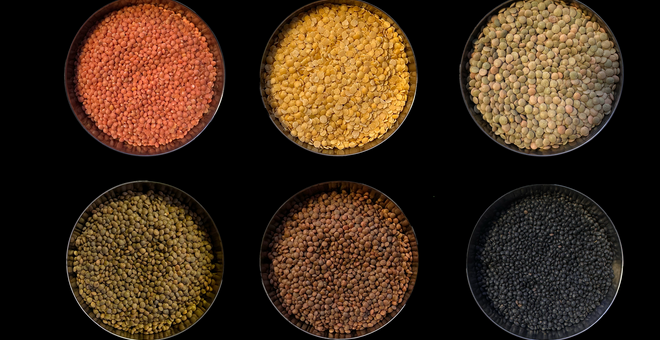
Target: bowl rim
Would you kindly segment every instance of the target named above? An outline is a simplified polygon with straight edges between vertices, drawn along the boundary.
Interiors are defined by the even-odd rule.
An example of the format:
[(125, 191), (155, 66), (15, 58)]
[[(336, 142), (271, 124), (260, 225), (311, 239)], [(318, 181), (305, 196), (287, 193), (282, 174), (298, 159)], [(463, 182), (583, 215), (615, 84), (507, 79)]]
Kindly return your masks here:
[[(182, 195), (191, 201), (187, 204), (182, 202), (185, 205), (190, 209), (197, 208), (202, 210), (206, 215), (210, 224), (203, 226), (208, 229), (213, 229), (217, 235), (220, 249), (213, 248), (214, 254), (221, 253), (222, 255), (221, 268), (219, 272), (219, 276), (216, 283), (217, 289), (206, 310), (193, 321), (190, 325), (175, 333), (159, 338), (154, 337), (160, 333), (148, 334), (153, 339), (162, 340), (171, 338), (183, 333), (191, 328), (199, 322), (207, 313), (216, 301), (223, 283), (225, 274), (225, 267), (226, 257), (222, 240), (220, 233), (210, 214), (193, 196), (182, 190), (172, 185), (157, 181), (141, 180), (135, 180), (116, 185), (105, 191), (92, 200), (82, 211), (78, 218), (75, 221), (68, 238), (66, 252), (66, 273), (69, 290), (80, 309), (90, 320), (100, 328), (109, 333), (120, 338), (129, 340), (138, 339), (138, 337), (128, 337), (124, 335), (112, 332), (113, 326), (105, 326), (93, 318), (85, 309), (77, 297), (71, 282), (71, 280), (76, 278), (77, 274), (73, 273), (69, 262), (72, 243), (77, 226), (83, 217), (94, 204), (107, 195), (114, 192), (121, 196), (121, 192), (131, 191), (138, 192), (135, 188), (121, 189), (135, 185), (147, 185), (160, 186)], [(219, 260), (215, 257), (213, 263), (217, 265)], [(155, 189), (142, 188), (146, 191), (152, 190), (157, 193)], [(138, 333), (134, 333), (138, 336), (143, 336), (146, 334)], [(190, 207), (190, 202), (196, 206)], [(118, 330), (116, 331), (126, 333), (125, 331)], [(211, 230), (207, 232), (211, 235)]]
[[(211, 27), (199, 14), (186, 5), (176, 0), (114, 0), (96, 10), (83, 22), (71, 41), (64, 63), (64, 89), (68, 104), (76, 120), (83, 129), (95, 140), (106, 147), (122, 154), (139, 157), (150, 157), (168, 154), (186, 146), (202, 134), (215, 118), (223, 99), (226, 85), (226, 63), (223, 52), (218, 39)], [(75, 63), (77, 51), (89, 30), (97, 22), (107, 15), (121, 8), (142, 4), (176, 6), (175, 10), (184, 10), (188, 13), (194, 15), (196, 20), (204, 26), (204, 30), (208, 30), (207, 40), (210, 36), (217, 47), (217, 55), (214, 54), (217, 72), (212, 103), (218, 100), (214, 108), (210, 105), (208, 110), (202, 117), (196, 126), (189, 130), (183, 138), (174, 140), (158, 147), (150, 146), (128, 146), (132, 148), (139, 148), (144, 151), (127, 150), (118, 148), (115, 144), (126, 146), (126, 142), (120, 142), (98, 129), (94, 123), (89, 121), (96, 134), (108, 136), (108, 143), (104, 142), (87, 128), (76, 112), (78, 102), (75, 96), (75, 87), (70, 76), (75, 76)], [(207, 120), (197, 133), (185, 140), (195, 127), (199, 126), (208, 115)], [(182, 143), (176, 147), (172, 147), (172, 143)], [(196, 24), (197, 30), (203, 31)], [(215, 47), (210, 48), (212, 54)], [(89, 119), (86, 114), (85, 118)]]
[(491, 140), (506, 149), (514, 152), (518, 154), (536, 157), (547, 157), (565, 154), (579, 148), (596, 137), (607, 125), (612, 118), (618, 106), (623, 92), (624, 76), (624, 68), (623, 57), (620, 45), (611, 29), (602, 17), (592, 9), (580, 1), (576, 0), (552, 0), (556, 3), (565, 4), (569, 5), (574, 4), (584, 10), (588, 11), (591, 16), (600, 26), (604, 27), (607, 32), (611, 37), (615, 48), (619, 57), (619, 82), (617, 82), (610, 114), (604, 116), (600, 124), (591, 129), (588, 136), (580, 136), (573, 141), (559, 147), (546, 150), (539, 149), (535, 150), (527, 149), (521, 149), (513, 144), (506, 144), (502, 138), (496, 135), (491, 131), (486, 131), (485, 127), (488, 123), (483, 120), (480, 113), (473, 111), (473, 104), (464, 82), (467, 76), (466, 65), (469, 59), (469, 53), (474, 49), (473, 45), (473, 41), (484, 26), (487, 21), (501, 9), (508, 7), (521, 0), (506, 0), (493, 8), (475, 25), (471, 34), (469, 35), (462, 53), (459, 66), (459, 84), (463, 101), (470, 117), (481, 131)]
[[(623, 248), (619, 234), (614, 224), (603, 208), (588, 196), (579, 191), (563, 185), (555, 184), (529, 184), (513, 189), (502, 195), (492, 202), (484, 211), (477, 221), (471, 233), (468, 244), (466, 255), (466, 264), (465, 271), (467, 283), (474, 301), (486, 317), (499, 328), (516, 337), (528, 340), (536, 340), (541, 338), (532, 338), (519, 334), (513, 332), (491, 318), (479, 301), (474, 290), (479, 290), (478, 283), (471, 281), (471, 264), (470, 260), (479, 237), (481, 234), (477, 235), (478, 230), (482, 224), (487, 223), (486, 219), (488, 215), (493, 213), (496, 207), (501, 204), (507, 205), (520, 198), (535, 194), (549, 192), (567, 192), (587, 202), (595, 209), (602, 213), (602, 217), (607, 220), (611, 229), (611, 233), (610, 238), (616, 239), (616, 244), (611, 245), (614, 249), (615, 258), (613, 260), (612, 267), (617, 263), (617, 256), (620, 256), (619, 274), (614, 289), (613, 294), (609, 303), (598, 317), (586, 327), (572, 334), (558, 337), (545, 337), (541, 339), (556, 340), (567, 339), (583, 333), (598, 323), (611, 307), (615, 300), (620, 288), (623, 276), (624, 262), (624, 257)], [(548, 331), (541, 334), (547, 335), (558, 331)], [(587, 317), (597, 311), (597, 309), (587, 316)], [(533, 192), (525, 192), (529, 190)]]
[[(381, 191), (369, 185), (358, 182), (343, 180), (334, 180), (316, 183), (298, 191), (282, 203), (272, 216), (267, 225), (264, 231), (260, 245), (259, 268), (262, 287), (270, 303), (276, 310), (286, 321), (297, 329), (315, 337), (323, 339), (357, 339), (374, 333), (380, 330), (389, 324), (398, 316), (408, 303), (419, 278), (419, 267), (420, 263), (419, 254), (419, 241), (414, 229), (408, 218), (398, 204)], [(277, 308), (265, 284), (266, 278), (269, 272), (263, 268), (269, 264), (263, 262), (264, 256), (264, 252), (270, 249), (266, 243), (270, 227), (279, 224), (273, 222), (280, 213), (291, 209), (288, 205), (292, 202), (301, 197), (307, 198), (319, 193), (327, 193), (333, 191), (339, 191), (343, 190), (350, 191), (359, 189), (366, 190), (379, 195), (400, 211), (400, 215), (408, 222), (403, 233), (407, 235), (412, 234), (411, 245), (412, 251), (417, 253), (416, 261), (412, 263), (417, 265), (412, 268), (411, 281), (408, 286), (401, 304), (399, 304), (395, 313), (384, 323), (377, 328), (371, 330), (365, 329), (359, 332), (365, 332), (351, 336), (354, 330), (350, 333), (330, 333), (325, 330), (324, 334), (334, 334), (336, 337), (332, 337), (316, 334), (308, 331), (295, 324)], [(333, 189), (328, 187), (334, 185), (339, 185)]]
[[(269, 38), (265, 46), (263, 55), (260, 61), (259, 84), (260, 97), (264, 108), (271, 122), (276, 128), (285, 138), (299, 147), (315, 154), (333, 157), (340, 157), (357, 155), (373, 149), (382, 144), (392, 136), (403, 124), (410, 114), (417, 92), (419, 81), (418, 68), (419, 70), (418, 61), (415, 55), (410, 40), (398, 23), (394, 20), (392, 16), (378, 7), (368, 2), (360, 0), (318, 0), (304, 5), (293, 11), (277, 26)], [(394, 26), (398, 34), (404, 38), (406, 49), (411, 52), (406, 54), (409, 60), (408, 64), (410, 76), (409, 89), (407, 94), (408, 98), (397, 120), (389, 130), (381, 136), (367, 143), (361, 147), (347, 148), (340, 150), (336, 148), (328, 149), (317, 148), (294, 137), (287, 131), (285, 131), (278, 119), (274, 117), (266, 101), (265, 84), (263, 76), (269, 49), (273, 44), (275, 38), (281, 30), (283, 26), (291, 21), (295, 17), (302, 13), (324, 4), (352, 5), (364, 8), (377, 15), (382, 16)], [(414, 70), (410, 70), (410, 66), (414, 66)]]

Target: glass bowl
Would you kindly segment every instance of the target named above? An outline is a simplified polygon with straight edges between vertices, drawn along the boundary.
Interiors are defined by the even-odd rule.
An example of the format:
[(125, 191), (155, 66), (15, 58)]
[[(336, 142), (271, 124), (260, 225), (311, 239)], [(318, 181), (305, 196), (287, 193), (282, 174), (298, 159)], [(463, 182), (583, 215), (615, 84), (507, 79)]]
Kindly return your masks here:
[[(259, 264), (263, 287), (270, 301), (284, 319), (307, 334), (326, 339), (349, 339), (362, 337), (381, 329), (400, 313), (405, 306), (412, 292), (418, 277), (419, 258), (417, 237), (407, 218), (394, 202), (378, 190), (363, 184), (345, 181), (331, 181), (317, 184), (302, 190), (290, 198), (279, 208), (270, 221), (265, 231), (262, 242), (260, 252)], [(327, 331), (318, 331), (312, 326), (300, 320), (286, 310), (277, 296), (277, 292), (268, 278), (272, 261), (269, 257), (270, 244), (281, 222), (286, 216), (294, 205), (303, 202), (318, 193), (328, 193), (333, 191), (342, 192), (343, 190), (350, 192), (362, 191), (368, 193), (372, 201), (379, 201), (381, 206), (396, 214), (403, 231), (408, 238), (410, 243), (412, 254), (411, 274), (407, 289), (401, 302), (395, 307), (393, 311), (385, 315), (377, 324), (365, 329), (348, 333), (331, 333)]]
[(585, 144), (594, 138), (602, 131), (609, 122), (614, 114), (620, 100), (623, 86), (624, 74), (624, 70), (623, 59), (620, 47), (612, 31), (602, 18), (593, 10), (579, 1), (572, 0), (562, 1), (554, 1), (579, 8), (588, 13), (590, 13), (597, 23), (604, 29), (613, 42), (619, 57), (618, 61), (620, 66), (619, 81), (615, 86), (613, 93), (614, 98), (612, 101), (610, 114), (604, 116), (600, 124), (592, 129), (587, 136), (580, 136), (573, 141), (555, 148), (551, 148), (546, 150), (539, 148), (535, 150), (531, 149), (521, 149), (513, 143), (507, 144), (501, 136), (496, 135), (489, 123), (484, 119), (472, 101), (472, 97), (469, 91), (468, 78), (470, 74), (469, 67), (470, 69), (469, 61), (474, 48), (473, 40), (474, 42), (482, 32), (484, 27), (491, 17), (498, 14), (500, 10), (503, 10), (515, 4), (518, 0), (508, 0), (497, 6), (485, 15), (475, 27), (468, 39), (463, 51), (459, 67), (459, 78), (462, 96), (469, 114), (481, 131), (485, 133), (491, 140), (503, 147), (519, 154), (534, 156), (550, 156), (564, 154), (576, 149)]
[[(211, 307), (216, 298), (222, 282), (224, 269), (224, 254), (222, 242), (217, 227), (208, 212), (192, 197), (180, 189), (163, 183), (148, 181), (134, 181), (115, 186), (105, 192), (88, 205), (76, 222), (71, 233), (67, 247), (66, 261), (67, 277), (73, 295), (83, 312), (96, 324), (105, 331), (124, 339), (149, 339), (154, 340), (170, 338), (183, 332), (197, 323)], [(192, 316), (167, 330), (152, 334), (132, 334), (126, 331), (118, 329), (104, 323), (95, 315), (94, 311), (80, 295), (76, 275), (73, 269), (76, 249), (75, 241), (82, 232), (87, 220), (98, 206), (112, 198), (119, 196), (124, 192), (128, 191), (145, 193), (150, 190), (156, 193), (161, 192), (179, 200), (180, 203), (189, 207), (191, 213), (195, 213), (201, 217), (202, 224), (211, 238), (214, 267), (211, 272), (214, 282), (212, 286), (212, 290), (201, 296), (202, 298)]]
[[(623, 265), (623, 253), (619, 236), (612, 222), (604, 210), (588, 197), (577, 191), (567, 187), (551, 184), (538, 184), (521, 187), (510, 192), (497, 199), (483, 214), (478, 221), (473, 231), (468, 245), (466, 265), (466, 270), (469, 287), (478, 306), (490, 320), (503, 330), (520, 338), (532, 340), (551, 340), (565, 339), (579, 334), (585, 331), (595, 324), (607, 311), (613, 303), (619, 289), (622, 277)], [(513, 202), (521, 198), (540, 193), (555, 193), (564, 194), (583, 205), (588, 213), (592, 215), (599, 224), (605, 228), (608, 240), (612, 243), (613, 257), (612, 269), (614, 275), (610, 287), (599, 306), (580, 323), (560, 331), (534, 331), (518, 326), (501, 316), (492, 306), (489, 298), (484, 294), (480, 288), (476, 266), (476, 257), (479, 239), (489, 228), (489, 224), (496, 216), (497, 212), (508, 207)]]
[[(153, 156), (166, 154), (179, 149), (187, 145), (203, 132), (213, 119), (218, 109), (224, 93), (225, 75), (225, 64), (218, 40), (208, 25), (203, 21), (199, 15), (186, 6), (176, 1), (168, 0), (117, 0), (106, 5), (94, 13), (81, 27), (74, 38), (67, 55), (64, 72), (64, 82), (67, 99), (76, 118), (83, 128), (96, 140), (107, 147), (124, 154), (139, 156)], [(204, 37), (215, 60), (217, 73), (214, 85), (214, 93), (208, 110), (199, 121), (183, 138), (174, 140), (166, 144), (158, 146), (133, 146), (113, 138), (99, 129), (85, 112), (82, 104), (78, 101), (75, 91), (74, 79), (76, 70), (75, 62), (78, 51), (84, 42), (88, 32), (97, 22), (108, 14), (121, 8), (139, 4), (150, 4), (162, 7), (180, 14), (194, 24)]]
[[(260, 67), (260, 92), (263, 104), (271, 121), (282, 134), (286, 138), (299, 147), (317, 154), (332, 156), (343, 156), (359, 154), (380, 145), (399, 129), (409, 114), (414, 101), (417, 88), (417, 66), (416, 59), (408, 38), (397, 23), (387, 14), (377, 7), (367, 2), (354, 0), (322, 0), (313, 2), (301, 7), (288, 16), (275, 30), (271, 36), (267, 44), (262, 57)], [(410, 75), (410, 81), (407, 99), (402, 111), (393, 126), (380, 137), (373, 140), (363, 145), (350, 148), (339, 149), (335, 148), (331, 149), (318, 148), (313, 145), (301, 141), (296, 137), (292, 136), (289, 130), (282, 125), (279, 120), (273, 113), (272, 107), (268, 104), (267, 95), (265, 91), (266, 87), (264, 76), (265, 72), (266, 59), (271, 48), (279, 39), (278, 35), (283, 27), (291, 21), (291, 19), (320, 5), (326, 4), (343, 4), (351, 6), (356, 6), (364, 8), (390, 23), (403, 40), (408, 61), (408, 71)]]

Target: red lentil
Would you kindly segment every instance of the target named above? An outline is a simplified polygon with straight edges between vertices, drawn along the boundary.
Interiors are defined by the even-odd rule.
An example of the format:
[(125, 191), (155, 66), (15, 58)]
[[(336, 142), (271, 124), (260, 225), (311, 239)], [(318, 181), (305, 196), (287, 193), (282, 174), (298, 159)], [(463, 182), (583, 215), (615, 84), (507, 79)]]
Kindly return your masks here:
[(159, 146), (184, 137), (199, 121), (208, 110), (213, 94), (213, 87), (216, 77), (216, 63), (206, 41), (194, 24), (173, 11), (147, 4), (125, 7), (106, 16), (89, 32), (77, 56), (76, 65), (75, 85), (76, 93), (86, 112), (100, 130), (117, 140), (136, 146)]

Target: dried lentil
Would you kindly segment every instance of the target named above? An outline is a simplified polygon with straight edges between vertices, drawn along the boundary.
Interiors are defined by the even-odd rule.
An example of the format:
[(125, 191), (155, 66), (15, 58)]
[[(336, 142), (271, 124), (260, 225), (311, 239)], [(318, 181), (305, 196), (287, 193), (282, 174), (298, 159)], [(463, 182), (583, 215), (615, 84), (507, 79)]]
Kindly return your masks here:
[(288, 313), (321, 331), (348, 333), (374, 326), (402, 302), (410, 280), (413, 257), (409, 240), (403, 231), (396, 214), (382, 207), (380, 200), (373, 203), (366, 192), (333, 192), (315, 195), (293, 207), (277, 229), (271, 243), (268, 257), (272, 261), (268, 278), (275, 289), (276, 295)]
[(92, 310), (93, 314), (105, 324), (130, 333), (152, 334), (165, 330), (192, 317), (203, 295), (211, 291), (214, 281), (211, 271), (214, 267), (211, 240), (200, 221), (200, 217), (176, 199), (164, 194), (150, 191), (145, 194), (128, 191), (99, 205), (84, 223), (84, 228), (75, 241), (73, 269), (82, 299)]
[[(547, 0), (543, 1), (518, 1), (494, 15), (474, 42), (474, 49), (466, 66), (470, 73), (467, 80), (475, 110), (490, 124), (492, 131), (508, 144), (513, 144), (522, 149), (545, 149), (556, 148), (587, 134), (611, 112), (620, 71), (618, 53), (604, 27), (600, 26), (592, 15), (573, 5)], [(539, 132), (532, 136), (528, 136), (515, 129), (505, 129), (505, 121), (526, 121), (528, 129)], [(485, 66), (500, 65), (488, 75), (479, 73)], [(530, 108), (518, 103), (521, 98), (529, 102)], [(548, 127), (538, 125), (541, 120), (545, 118)]]
[(85, 111), (100, 130), (115, 139), (136, 146), (159, 146), (184, 137), (199, 121), (208, 110), (211, 101), (216, 74), (215, 62), (206, 41), (194, 24), (181, 15), (170, 10), (148, 4), (125, 7), (109, 14), (90, 30), (77, 56), (74, 83), (77, 96)]
[(482, 292), (491, 301), (493, 309), (508, 321), (518, 326), (532, 330), (562, 330), (580, 323), (601, 304), (612, 283), (613, 248), (604, 226), (578, 201), (566, 195), (558, 193), (541, 193), (521, 198), (498, 212), (479, 241), (476, 259), (477, 277)]
[(330, 149), (341, 149), (360, 146), (382, 136), (393, 126), (406, 103), (410, 77), (403, 39), (389, 22), (361, 7), (332, 4), (319, 6), (294, 18), (282, 28), (268, 52), (264, 74), (266, 100), (273, 114), (294, 137), (317, 148)]

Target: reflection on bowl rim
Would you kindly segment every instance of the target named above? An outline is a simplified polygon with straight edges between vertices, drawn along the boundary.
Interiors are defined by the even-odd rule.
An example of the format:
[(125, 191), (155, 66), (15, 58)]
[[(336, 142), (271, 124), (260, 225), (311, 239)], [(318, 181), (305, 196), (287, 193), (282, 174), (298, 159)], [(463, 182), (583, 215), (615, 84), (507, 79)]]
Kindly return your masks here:
[[(470, 236), (466, 257), (466, 275), (469, 288), (474, 301), (487, 318), (501, 329), (514, 336), (529, 340), (543, 339), (552, 340), (566, 339), (583, 333), (596, 324), (606, 313), (614, 302), (620, 288), (623, 273), (624, 257), (620, 237), (614, 224), (605, 211), (593, 199), (574, 189), (559, 184), (531, 184), (514, 189), (499, 197), (485, 210), (475, 225)], [(518, 199), (541, 193), (563, 193), (580, 202), (592, 212), (597, 212), (599, 222), (604, 222), (613, 251), (614, 255), (612, 266), (614, 273), (612, 284), (599, 306), (577, 325), (571, 326), (567, 330), (557, 331), (533, 331), (534, 334), (517, 334), (528, 330), (509, 323), (504, 325), (494, 320), (492, 316), (502, 318), (488, 303), (489, 299), (481, 294), (476, 293), (480, 288), (477, 279), (473, 277), (476, 273), (473, 262), (479, 237), (488, 227), (489, 222), (494, 214)], [(576, 327), (584, 327), (581, 329), (570, 329)], [(585, 328), (584, 324), (588, 324)]]
[[(64, 87), (69, 105), (76, 119), (83, 129), (98, 142), (111, 149), (123, 154), (141, 157), (164, 155), (180, 149), (189, 144), (200, 135), (208, 126), (216, 115), (223, 98), (226, 80), (225, 60), (218, 40), (210, 26), (194, 11), (187, 6), (176, 0), (115, 0), (95, 11), (81, 26), (72, 40), (65, 62), (64, 73)], [(121, 8), (140, 4), (151, 4), (157, 6), (161, 6), (180, 14), (193, 23), (203, 36), (207, 38), (209, 48), (216, 62), (216, 78), (212, 100), (207, 111), (195, 126), (189, 130), (183, 138), (177, 139), (158, 147), (150, 146), (134, 146), (113, 138), (100, 130), (84, 111), (82, 103), (79, 102), (75, 92), (74, 84), (76, 55), (89, 30), (100, 20), (108, 14)]]
[[(368, 151), (380, 145), (392, 136), (400, 127), (404, 122), (410, 113), (416, 95), (418, 82), (417, 61), (409, 39), (395, 20), (388, 14), (378, 7), (368, 2), (360, 0), (319, 0), (307, 4), (294, 11), (279, 24), (270, 37), (266, 45), (261, 59), (259, 76), (260, 82), (260, 94), (263, 105), (271, 121), (275, 126), (279, 132), (291, 142), (304, 149), (313, 153), (327, 156), (336, 157), (355, 155)], [(408, 72), (410, 73), (409, 88), (407, 95), (407, 100), (396, 121), (386, 133), (360, 147), (346, 148), (340, 150), (336, 148), (330, 149), (317, 148), (292, 136), (289, 131), (284, 128), (276, 117), (271, 113), (270, 105), (267, 103), (265, 91), (265, 82), (263, 77), (266, 60), (269, 50), (278, 34), (284, 25), (290, 22), (295, 17), (302, 13), (324, 4), (342, 4), (358, 6), (366, 9), (387, 21), (394, 27), (399, 35), (403, 38), (405, 45), (405, 50), (408, 60)]]
[(620, 46), (615, 36), (610, 28), (604, 20), (594, 11), (588, 6), (577, 0), (553, 0), (557, 3), (573, 4), (590, 13), (597, 23), (605, 29), (613, 42), (619, 58), (619, 82), (615, 84), (616, 88), (613, 92), (614, 98), (611, 109), (610, 114), (606, 115), (598, 126), (592, 128), (588, 136), (580, 136), (572, 142), (562, 145), (557, 148), (551, 148), (547, 150), (538, 149), (534, 150), (530, 149), (520, 149), (514, 143), (506, 144), (504, 140), (493, 132), (490, 125), (485, 121), (480, 113), (474, 111), (474, 104), (467, 88), (468, 83), (467, 78), (468, 74), (466, 65), (468, 65), (470, 52), (474, 50), (474, 46), (473, 42), (484, 27), (486, 22), (501, 9), (508, 7), (521, 0), (507, 0), (495, 7), (482, 18), (474, 28), (467, 41), (462, 53), (459, 68), (459, 83), (464, 103), (470, 116), (481, 131), (497, 144), (516, 153), (529, 156), (544, 157), (559, 155), (564, 154), (579, 148), (596, 137), (605, 127), (617, 109), (622, 93), (624, 78), (624, 69), (623, 58)]
[[(76, 302), (86, 316), (102, 329), (115, 336), (125, 339), (149, 339), (154, 340), (169, 339), (186, 331), (199, 322), (211, 308), (218, 296), (224, 277), (225, 258), (224, 249), (219, 231), (210, 214), (196, 199), (186, 192), (176, 187), (162, 182), (143, 180), (124, 182), (105, 191), (90, 202), (76, 220), (70, 234), (67, 244), (66, 262), (67, 278), (70, 290)], [(181, 204), (200, 215), (204, 223), (204, 227), (213, 243), (213, 252), (214, 256), (213, 263), (216, 267), (212, 271), (214, 282), (213, 287), (215, 291), (206, 293), (197, 305), (197, 309), (194, 313), (193, 318), (188, 319), (174, 326), (168, 330), (152, 334), (144, 334), (140, 333), (130, 334), (129, 332), (117, 329), (98, 320), (93, 316), (91, 308), (79, 299), (78, 286), (76, 280), (77, 275), (73, 272), (72, 263), (73, 251), (75, 251), (74, 238), (77, 230), (83, 228), (78, 226), (88, 213), (95, 208), (97, 204), (104, 203), (110, 197), (116, 197), (127, 191), (147, 193), (150, 189), (156, 193), (161, 192), (179, 200)], [(213, 294), (210, 302), (204, 300), (204, 296), (208, 295)], [(206, 302), (204, 307), (200, 306), (201, 301)], [(167, 332), (169, 333), (165, 335), (158, 335)], [(173, 329), (179, 327), (178, 331)]]
[[(419, 261), (418, 238), (411, 224), (401, 208), (383, 192), (371, 186), (359, 182), (337, 180), (322, 182), (304, 188), (288, 198), (276, 211), (270, 219), (262, 237), (259, 262), (259, 267), (262, 286), (271, 304), (283, 318), (296, 328), (309, 335), (324, 339), (355, 339), (372, 334), (386, 326), (401, 312), (408, 302), (418, 279)], [(376, 326), (362, 330), (348, 333), (330, 333), (326, 331), (320, 334), (309, 325), (297, 319), (293, 316), (288, 317), (277, 307), (278, 302), (271, 298), (271, 293), (275, 294), (275, 291), (270, 292), (267, 287), (269, 268), (268, 253), (270, 249), (267, 242), (273, 239), (270, 235), (279, 224), (279, 217), (288, 213), (294, 203), (304, 200), (318, 193), (328, 193), (334, 191), (341, 192), (343, 189), (348, 192), (363, 190), (369, 193), (371, 198), (375, 197), (384, 199), (385, 207), (391, 211), (393, 207), (399, 210), (398, 218), (406, 236), (408, 236), (413, 255), (412, 272), (408, 286), (402, 301), (393, 313), (388, 313)], [(303, 325), (311, 329), (304, 329)], [(332, 334), (332, 337), (327, 336)]]

